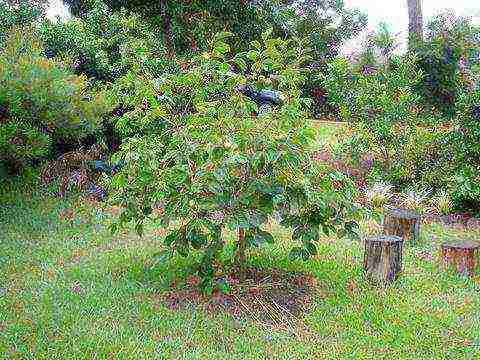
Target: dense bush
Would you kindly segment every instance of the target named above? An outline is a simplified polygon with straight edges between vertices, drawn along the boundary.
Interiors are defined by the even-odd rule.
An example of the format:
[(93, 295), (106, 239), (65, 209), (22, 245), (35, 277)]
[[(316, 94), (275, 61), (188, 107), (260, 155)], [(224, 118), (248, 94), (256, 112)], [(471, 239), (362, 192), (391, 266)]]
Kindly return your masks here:
[(98, 126), (104, 107), (101, 94), (94, 95), (87, 91), (88, 84), (84, 78), (76, 76), (63, 69), (61, 65), (45, 58), (41, 55), (44, 50), (31, 34), (33, 29), (16, 28), (7, 36), (5, 45), (0, 51), (0, 161), (5, 162), (14, 169), (19, 169), (32, 162), (48, 155), (54, 143), (58, 141), (69, 141), (78, 142), (84, 137), (95, 132)]
[(167, 45), (178, 54), (198, 50), (206, 50), (212, 33), (226, 29), (234, 33), (237, 37), (236, 48), (240, 50), (247, 48), (250, 42), (259, 38), (262, 32), (269, 28), (274, 28), (276, 35), (308, 37), (316, 59), (321, 60), (335, 56), (343, 41), (353, 36), (361, 30), (366, 23), (366, 16), (354, 10), (347, 9), (342, 2), (335, 2), (323, 0), (281, 1), (275, 0), (257, 1), (213, 0), (186, 2), (166, 0), (156, 2), (146, 1), (90, 0), (64, 0), (70, 7), (74, 15), (84, 17), (99, 4), (106, 4), (111, 12), (117, 12), (124, 9), (138, 14), (155, 29), (163, 34)]
[[(124, 143), (118, 156), (126, 163), (121, 172), (113, 178), (111, 186), (113, 202), (124, 208), (115, 227), (133, 226), (141, 233), (147, 219), (156, 219), (169, 230), (164, 243), (185, 257), (192, 249), (203, 249), (199, 270), (205, 290), (210, 290), (218, 254), (225, 246), (221, 231), (227, 228), (238, 232), (235, 262), (244, 267), (246, 247), (273, 241), (273, 237), (262, 226), (270, 215), (277, 214), (283, 219), (282, 224), (294, 228), (293, 237), (302, 244), (291, 251), (293, 256), (304, 258), (316, 253), (316, 243), (320, 229), (328, 233), (339, 229), (344, 225), (346, 230), (353, 231), (353, 223), (344, 222), (350, 213), (352, 190), (347, 179), (325, 167), (318, 166), (311, 159), (310, 144), (315, 133), (306, 119), (305, 111), (308, 100), (300, 96), (305, 73), (302, 66), (308, 59), (302, 46), (293, 41), (272, 40), (265, 35), (261, 41), (256, 41), (250, 51), (229, 57), (230, 48), (226, 41), (230, 34), (222, 33), (215, 37), (211, 51), (188, 61), (179, 74), (168, 74), (156, 79), (143, 78), (144, 86), (150, 88), (143, 99), (139, 98), (133, 113), (138, 124), (144, 120), (146, 135), (130, 138)], [(283, 92), (283, 104), (268, 111), (262, 110), (243, 93), (242, 86), (249, 83), (260, 89), (267, 87)]]
[(167, 0), (154, 2), (150, 1), (87, 0), (64, 0), (76, 17), (86, 18), (92, 10), (100, 6), (106, 6), (111, 14), (125, 10), (131, 13), (139, 14), (143, 22), (147, 24), (161, 36), (162, 40), (171, 51), (178, 54), (198, 49), (206, 50), (207, 42), (213, 33), (226, 28), (239, 34), (237, 47), (243, 47), (251, 40), (259, 36), (266, 25), (265, 13), (261, 11), (263, 5), (250, 2), (245, 2), (233, 0), (214, 0), (187, 2), (173, 1)]
[[(478, 211), (480, 204), (479, 170), (480, 166), (480, 126), (480, 96), (478, 90), (474, 90), (475, 77), (472, 72), (474, 61), (464, 62), (465, 67), (461, 73), (458, 64), (460, 57), (444, 64), (458, 68), (454, 72), (455, 86), (455, 95), (448, 111), (456, 111), (452, 120), (447, 120), (436, 110), (425, 106), (425, 99), (417, 90), (425, 85), (425, 79), (432, 79), (432, 73), (417, 73), (410, 70), (418, 64), (418, 58), (409, 56), (399, 57), (389, 55), (382, 58), (368, 48), (350, 63), (345, 59), (339, 59), (329, 64), (328, 75), (323, 78), (323, 86), (329, 89), (328, 100), (336, 107), (341, 118), (351, 123), (352, 132), (346, 138), (343, 155), (351, 165), (357, 168), (372, 181), (387, 181), (400, 189), (413, 187), (434, 190), (447, 189), (453, 198), (456, 207)], [(438, 91), (444, 91), (449, 85), (442, 80)], [(465, 59), (467, 45), (458, 43)], [(433, 53), (437, 48), (431, 44), (425, 44)], [(450, 105), (442, 100), (443, 112)], [(469, 54), (475, 53), (471, 46)]]
[(2, 46), (5, 37), (11, 28), (19, 26), (26, 26), (43, 16), (46, 4), (46, 0), (0, 0), (0, 14), (2, 14), (0, 18), (0, 46)]
[[(237, 35), (237, 43), (231, 51), (238, 52), (246, 48), (251, 41), (257, 39), (265, 29), (273, 28), (276, 35), (284, 39), (296, 37), (307, 39), (306, 44), (312, 49), (312, 59), (309, 64), (311, 74), (304, 87), (304, 94), (314, 100), (311, 112), (315, 115), (327, 113), (331, 108), (325, 101), (325, 92), (314, 77), (325, 70), (326, 61), (335, 58), (344, 42), (358, 34), (366, 25), (366, 16), (358, 11), (349, 9), (341, 2), (333, 2), (324, 0), (287, 2), (272, 0), (257, 2), (247, 2), (226, 0), (222, 1), (183, 2), (171, 1), (158, 2), (138, 1), (127, 1), (67, 0), (73, 13), (80, 18), (68, 24), (57, 24), (46, 27), (44, 32), (50, 54), (58, 56), (66, 48), (70, 56), (75, 55), (77, 72), (97, 79), (113, 81), (127, 73), (132, 67), (123, 60), (126, 56), (117, 49), (132, 49), (131, 54), (141, 53), (140, 59), (134, 55), (132, 58), (149, 67), (149, 71), (158, 74), (163, 71), (170, 71), (175, 62), (169, 60), (206, 50), (212, 33), (226, 29)], [(131, 30), (134, 23), (136, 31)]]
[(453, 196), (455, 201), (462, 206), (478, 212), (480, 212), (480, 89), (462, 92), (456, 105), (457, 107), (456, 126), (453, 135), (453, 141), (455, 148), (455, 161), (458, 168), (453, 186)]
[(384, 172), (389, 172), (396, 164), (400, 150), (402, 139), (405, 139), (406, 129), (405, 124), (411, 125), (416, 123), (417, 117), (415, 106), (418, 100), (410, 86), (418, 80), (418, 75), (410, 71), (411, 63), (398, 61), (396, 67), (391, 69), (386, 67), (382, 70), (374, 71), (365, 71), (361, 68), (352, 67), (346, 58), (342, 58), (329, 63), (327, 74), (323, 80), (323, 86), (329, 90), (328, 95), (330, 102), (336, 105), (342, 119), (353, 124), (356, 128), (358, 137), (354, 140), (356, 144), (353, 148), (367, 150), (373, 153), (376, 164), (380, 166)]

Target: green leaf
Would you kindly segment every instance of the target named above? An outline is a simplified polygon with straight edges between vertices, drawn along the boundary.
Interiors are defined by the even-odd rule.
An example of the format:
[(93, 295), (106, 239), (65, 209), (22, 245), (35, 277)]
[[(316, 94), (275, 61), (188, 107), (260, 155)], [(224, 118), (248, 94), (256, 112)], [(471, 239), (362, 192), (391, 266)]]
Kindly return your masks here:
[(271, 36), (273, 32), (273, 28), (274, 27), (270, 28), (265, 31), (261, 34), (262, 39), (265, 41), (271, 38)]
[(118, 223), (114, 223), (110, 225), (110, 229), (111, 235), (116, 235), (118, 232)]
[(176, 231), (174, 231), (167, 235), (164, 241), (164, 243), (166, 246), (170, 246), (176, 241), (178, 236), (178, 232)]
[(255, 41), (252, 41), (251, 45), (254, 49), (259, 50), (261, 50), (262, 46), (260, 42), (257, 40), (253, 40)]
[(247, 68), (247, 64), (245, 60), (239, 57), (238, 57), (234, 59), (234, 61), (236, 65), (241, 71), (245, 71)]
[(139, 236), (143, 236), (144, 230), (143, 226), (143, 222), (139, 221), (139, 223), (138, 221), (135, 227), (135, 230)]
[(186, 258), (188, 256), (189, 252), (189, 248), (187, 244), (183, 244), (178, 246), (174, 249), (183, 257)]
[(230, 32), (227, 31), (217, 32), (214, 38), (215, 41), (219, 41), (223, 40), (227, 38), (234, 37), (235, 35), (231, 32)]
[(269, 233), (260, 229), (253, 233), (252, 241), (253, 240), (253, 245), (258, 246), (265, 244), (263, 243), (273, 244), (274, 242), (274, 237)]
[(317, 249), (315, 245), (311, 242), (307, 242), (305, 245), (306, 250), (307, 250), (310, 255), (316, 255), (317, 253)]
[(208, 296), (211, 296), (213, 293), (214, 289), (213, 278), (211, 277), (203, 277), (200, 282), (199, 287), (202, 292), (203, 293)]
[(230, 65), (227, 63), (220, 63), (218, 67), (219, 71), (223, 74), (227, 73), (230, 69)]
[(250, 50), (247, 54), (247, 58), (252, 61), (256, 61), (259, 58), (260, 54), (259, 52), (254, 50)]
[(289, 255), (289, 259), (293, 261), (298, 260), (300, 260), (304, 258), (304, 254), (305, 250), (299, 247), (295, 247), (290, 251)]
[(218, 284), (218, 288), (222, 294), (230, 294), (231, 290), (231, 288), (227, 281), (220, 281)]
[(153, 266), (160, 263), (161, 264), (168, 262), (173, 256), (173, 252), (170, 250), (164, 250), (154, 255), (152, 259), (154, 263), (153, 263), (152, 267)]
[(199, 249), (207, 243), (207, 236), (201, 233), (196, 230), (190, 230), (187, 236), (187, 240), (195, 249)]
[(215, 44), (215, 47), (213, 52), (213, 56), (220, 58), (224, 58), (225, 55), (231, 51), (230, 47), (228, 44), (221, 42)]

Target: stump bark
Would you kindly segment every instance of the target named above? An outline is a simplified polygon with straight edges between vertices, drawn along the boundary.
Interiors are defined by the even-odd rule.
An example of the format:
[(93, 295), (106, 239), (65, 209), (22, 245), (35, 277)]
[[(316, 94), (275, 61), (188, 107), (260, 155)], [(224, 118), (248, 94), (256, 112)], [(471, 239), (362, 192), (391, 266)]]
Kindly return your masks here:
[(420, 214), (411, 211), (395, 208), (388, 207), (385, 212), (385, 216), (383, 220), (383, 233), (386, 235), (398, 236), (404, 239), (404, 241), (413, 243), (418, 241), (420, 233), (420, 226), (421, 218)]
[(452, 269), (464, 276), (472, 276), (475, 274), (478, 264), (478, 249), (480, 249), (480, 244), (475, 243), (468, 241), (460, 241), (455, 243), (443, 243), (441, 247), (441, 261), (444, 269)]
[(372, 237), (365, 239), (364, 270), (364, 274), (365, 278), (384, 284), (390, 283), (396, 280), (400, 275), (402, 271), (403, 245), (404, 241), (401, 237), (382, 235), (380, 236)]

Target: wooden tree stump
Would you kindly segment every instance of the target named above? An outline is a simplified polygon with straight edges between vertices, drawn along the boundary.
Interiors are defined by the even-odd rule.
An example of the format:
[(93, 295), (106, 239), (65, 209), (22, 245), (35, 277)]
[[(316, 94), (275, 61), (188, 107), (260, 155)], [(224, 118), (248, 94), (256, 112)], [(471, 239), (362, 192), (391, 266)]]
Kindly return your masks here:
[(386, 235), (398, 236), (404, 239), (405, 242), (415, 242), (419, 239), (421, 218), (420, 214), (411, 211), (390, 207), (386, 207), (385, 216), (383, 220), (383, 233)]
[(444, 269), (453, 269), (463, 276), (472, 276), (475, 274), (478, 264), (477, 251), (480, 247), (480, 244), (467, 241), (461, 241), (453, 243), (443, 243), (441, 247), (441, 260)]
[(381, 235), (381, 236), (372, 237), (365, 239), (364, 270), (364, 276), (368, 279), (376, 281), (383, 284), (391, 283), (398, 278), (402, 271), (402, 257), (404, 240), (400, 237), (396, 236)]

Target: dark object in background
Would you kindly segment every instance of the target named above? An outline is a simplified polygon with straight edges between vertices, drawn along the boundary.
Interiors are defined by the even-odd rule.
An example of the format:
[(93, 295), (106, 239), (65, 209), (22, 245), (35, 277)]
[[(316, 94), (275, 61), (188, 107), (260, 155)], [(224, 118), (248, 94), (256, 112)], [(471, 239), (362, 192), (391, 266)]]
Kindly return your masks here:
[(0, 124), (7, 121), (8, 119), (9, 114), (8, 113), (8, 107), (4, 104), (0, 104)]
[(91, 163), (91, 167), (94, 173), (104, 173), (108, 174), (111, 173), (112, 169), (113, 168), (104, 161), (100, 160), (95, 160)]
[(107, 193), (105, 189), (95, 184), (91, 184), (87, 191), (89, 195), (96, 199), (100, 201), (104, 201), (106, 199), (107, 195)]
[(472, 110), (472, 114), (473, 118), (480, 121), (480, 105), (476, 105), (478, 106), (474, 106)]
[(244, 95), (248, 97), (253, 101), (259, 106), (265, 105), (269, 105), (273, 106), (278, 105), (282, 105), (283, 103), (282, 95), (279, 91), (269, 90), (255, 91), (251, 85), (246, 85), (241, 91)]
[(102, 123), (103, 130), (103, 134), (108, 149), (110, 154), (117, 152), (122, 142), (122, 137), (115, 128), (114, 124), (116, 120), (112, 121), (112, 118), (118, 118), (123, 116), (130, 111), (134, 110), (134, 107), (120, 105), (113, 110), (108, 116), (108, 118), (105, 118)]
[(4, 162), (0, 161), (0, 183), (2, 183), (9, 175), (9, 169), (7, 165)]
[(96, 161), (92, 161), (91, 166), (93, 172), (98, 173), (104, 173), (108, 175), (115, 175), (118, 171), (122, 169), (125, 163), (121, 160), (112, 166), (107, 163), (106, 161), (100, 160), (94, 160)]
[(86, 149), (90, 148), (97, 143), (97, 138), (93, 135), (89, 135), (82, 139), (75, 139), (71, 140), (61, 139), (57, 139), (54, 143), (52, 152), (49, 158), (51, 160), (56, 159), (65, 154), (71, 152), (76, 151), (82, 148)]

